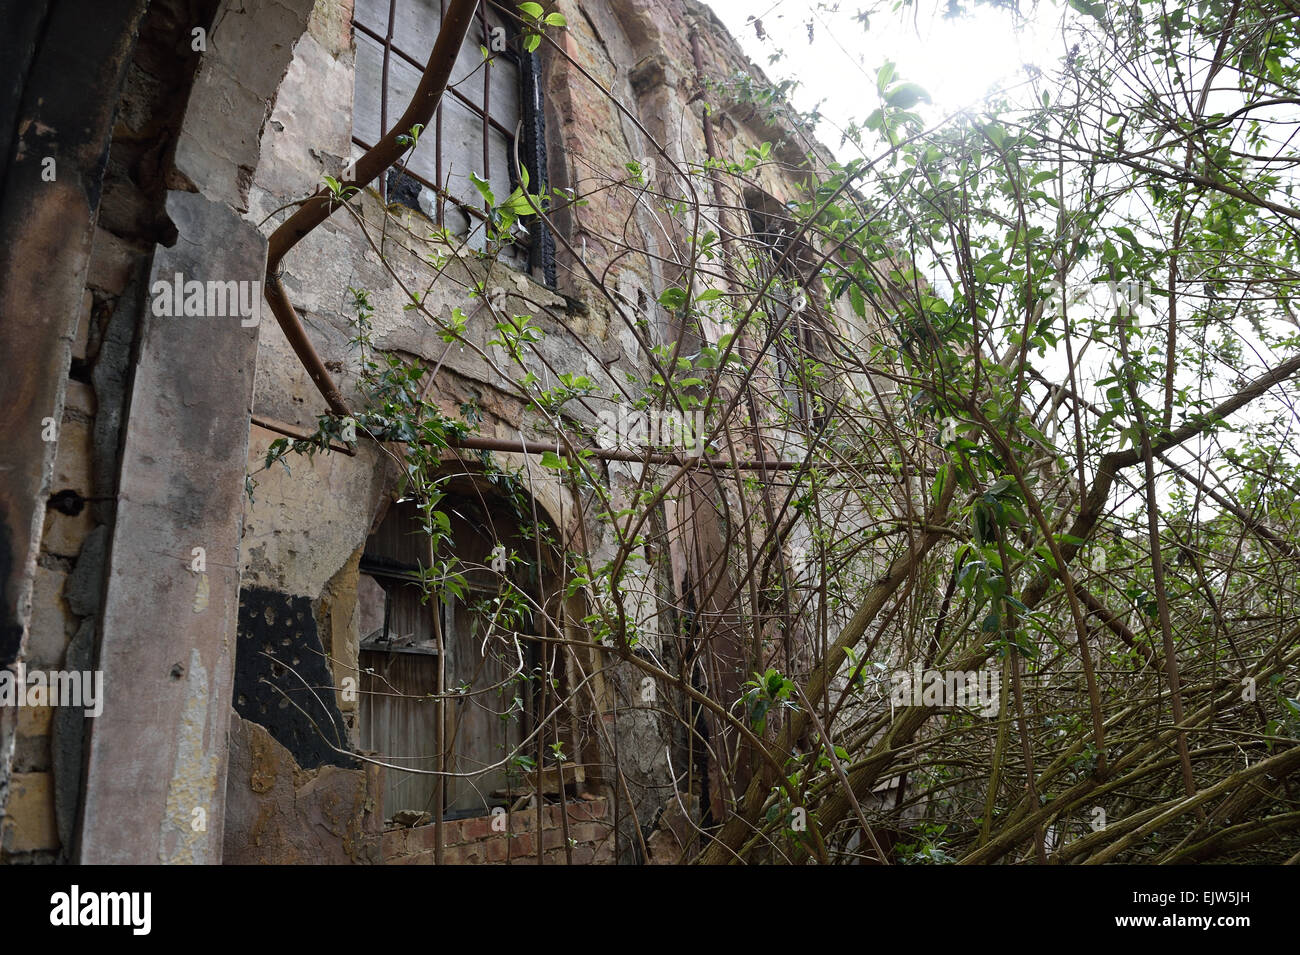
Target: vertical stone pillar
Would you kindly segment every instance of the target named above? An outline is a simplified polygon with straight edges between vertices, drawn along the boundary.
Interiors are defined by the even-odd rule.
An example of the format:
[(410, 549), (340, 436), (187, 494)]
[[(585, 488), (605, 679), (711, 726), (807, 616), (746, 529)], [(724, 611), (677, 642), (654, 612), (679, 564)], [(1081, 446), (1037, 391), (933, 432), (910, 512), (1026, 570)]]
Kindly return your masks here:
[(83, 863), (220, 863), (227, 747), (239, 590), (239, 558), (248, 434), (258, 330), (242, 312), (249, 303), (261, 313), (266, 239), (226, 204), (194, 193), (172, 192), (166, 207), (179, 232), (177, 243), (156, 251), (122, 455), (117, 518), (110, 555), (100, 660), (104, 681), (105, 710), (92, 723), (81, 842)]
[(261, 133), (315, 0), (252, 4), (223, 0), (215, 16), (200, 62), (175, 150), (175, 181), (192, 184), (195, 192), (172, 191), (165, 205), (179, 238), (155, 253), (123, 446), (118, 503), (103, 610), (100, 662), (104, 679), (104, 712), (91, 722), (82, 821), (80, 862), (89, 863), (220, 863), (239, 591), (239, 551), (258, 326), (248, 324), (245, 305), (262, 308), (267, 241), (245, 218), (248, 184), (260, 158)]

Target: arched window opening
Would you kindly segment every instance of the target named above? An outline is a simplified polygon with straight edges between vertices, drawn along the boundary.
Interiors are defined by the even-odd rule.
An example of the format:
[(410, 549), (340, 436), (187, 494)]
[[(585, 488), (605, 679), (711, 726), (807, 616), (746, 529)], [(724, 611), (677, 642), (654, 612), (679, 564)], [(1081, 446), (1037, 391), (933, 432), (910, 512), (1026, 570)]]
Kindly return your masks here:
[[(474, 494), (445, 497), (436, 509), (446, 516), (450, 546), (434, 556), (419, 505), (410, 499), (394, 503), (364, 548), (358, 592), (361, 682), (360, 745), (391, 766), (387, 773), (384, 807), (386, 819), (405, 811), (450, 819), (483, 814), (547, 789), (546, 765), (573, 752), (567, 720), (549, 720), (543, 748), (538, 746), (538, 727), (563, 695), (566, 681), (560, 655), (540, 639), (548, 629), (537, 610), (545, 598), (545, 569), (537, 567), (535, 543), (521, 532), (520, 522), (505, 503)], [(458, 583), (437, 595), (437, 585), (425, 587), (449, 549)], [(581, 776), (572, 773), (565, 781), (576, 785)]]

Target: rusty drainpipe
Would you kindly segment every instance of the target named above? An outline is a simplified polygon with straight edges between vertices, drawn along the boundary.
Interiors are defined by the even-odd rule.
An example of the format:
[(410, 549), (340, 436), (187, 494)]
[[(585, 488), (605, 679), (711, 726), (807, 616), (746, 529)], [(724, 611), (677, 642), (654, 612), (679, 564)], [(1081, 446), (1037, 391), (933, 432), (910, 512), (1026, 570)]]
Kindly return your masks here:
[[(451, 0), (421, 80), (405, 112), (392, 128), (356, 162), (354, 172), (347, 184), (361, 190), (400, 158), (407, 147), (398, 141), (416, 125), (427, 127), (443, 95), (456, 60), (477, 10), (478, 0)], [(347, 405), (308, 336), (279, 278), (278, 271), (283, 257), (300, 241), (331, 215), (340, 205), (323, 186), (269, 236), (265, 286), (265, 297), (287, 339), (334, 414), (342, 417), (350, 414)]]
[[(478, 0), (452, 0), (440, 26), (439, 32), (419, 85), (401, 118), (356, 163), (347, 183), (361, 190), (400, 158), (407, 147), (398, 141), (415, 126), (427, 127), (444, 93), (453, 68), (478, 8)], [(294, 246), (331, 215), (338, 205), (328, 189), (323, 187), (301, 205), (269, 238), (265, 285), (265, 297), (287, 339), (334, 414), (343, 418), (350, 414), (347, 405), (310, 340), (278, 276), (281, 260)], [(441, 865), (443, 852), (443, 821), (440, 813), (435, 822), (435, 862)]]

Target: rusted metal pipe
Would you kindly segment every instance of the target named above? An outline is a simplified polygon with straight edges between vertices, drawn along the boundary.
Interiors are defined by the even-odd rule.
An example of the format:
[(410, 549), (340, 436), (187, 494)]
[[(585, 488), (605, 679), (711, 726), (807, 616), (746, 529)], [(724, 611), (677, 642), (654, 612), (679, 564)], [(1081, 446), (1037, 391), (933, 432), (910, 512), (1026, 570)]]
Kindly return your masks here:
[[(730, 470), (733, 466), (729, 461), (717, 461), (685, 453), (648, 453), (631, 450), (607, 449), (586, 449), (592, 459), (646, 464), (684, 466), (694, 462), (701, 466), (709, 466)], [(448, 439), (448, 446), (465, 449), (500, 451), (539, 455), (548, 451), (561, 455), (567, 453), (551, 442), (505, 439), (477, 436)], [(804, 466), (802, 461), (737, 461), (734, 466), (737, 470), (796, 470)]]
[[(251, 415), (250, 420), (253, 425), (272, 432), (299, 440), (307, 440), (314, 437), (301, 429), (277, 420), (256, 415)], [(356, 452), (346, 445), (333, 442), (329, 442), (328, 449), (350, 456), (355, 456)]]
[(268, 259), (268, 269), (264, 285), (265, 297), (285, 336), (315, 385), (324, 397), (332, 413), (341, 417), (350, 415), (347, 405), (306, 332), (289, 299), (277, 274), (270, 268)]
[[(407, 147), (398, 141), (416, 125), (427, 126), (439, 104), (478, 7), (478, 0), (452, 0), (442, 21), (438, 35), (419, 85), (401, 118), (356, 163), (346, 185), (362, 189), (399, 159)], [(331, 215), (340, 205), (328, 188), (322, 187), (269, 236), (265, 289), (265, 297), (287, 339), (334, 414), (345, 417), (349, 413), (346, 403), (309, 338), (278, 277), (281, 260), (300, 241)]]
[[(592, 459), (656, 465), (681, 466), (692, 462), (721, 469), (733, 469), (731, 461), (711, 460), (683, 453), (647, 453), (628, 450), (595, 448), (588, 450)], [(566, 451), (552, 442), (533, 441), (479, 436), (448, 436), (447, 445), (453, 448), (539, 455), (548, 452), (565, 455)], [(252, 423), (267, 430), (300, 440), (311, 440), (315, 435), (300, 428), (269, 418), (253, 415)], [(802, 466), (802, 462), (778, 460), (761, 461), (737, 461), (733, 468), (741, 470), (795, 470)], [(356, 454), (352, 449), (332, 442), (329, 448), (350, 455)]]

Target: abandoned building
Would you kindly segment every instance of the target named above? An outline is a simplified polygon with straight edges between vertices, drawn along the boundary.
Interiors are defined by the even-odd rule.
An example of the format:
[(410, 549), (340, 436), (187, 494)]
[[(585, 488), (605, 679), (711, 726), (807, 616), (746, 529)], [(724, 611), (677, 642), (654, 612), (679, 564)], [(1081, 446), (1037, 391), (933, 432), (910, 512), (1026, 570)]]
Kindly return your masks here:
[[(559, 0), (551, 5), (414, 0), (41, 0), (15, 8), (0, 53), (22, 76), (4, 92), (0, 341), (13, 362), (0, 383), (5, 407), (0, 664), (12, 674), (86, 674), (83, 705), (0, 705), (0, 857), (9, 862), (188, 863), (679, 862), (729, 780), (709, 711), (619, 656), (617, 646), (734, 701), (751, 671), (721, 655), (706, 673), (675, 649), (691, 615), (707, 615), (729, 546), (725, 516), (687, 502), (735, 494), (690, 465), (704, 449), (693, 404), (671, 409), (653, 441), (623, 440), (636, 392), (680, 336), (672, 295), (700, 243), (743, 235), (771, 246), (764, 267), (791, 309), (810, 254), (782, 232), (780, 215), (827, 153), (756, 92), (766, 82), (707, 7), (692, 0)], [(681, 479), (649, 518), (658, 533), (630, 548), (618, 634), (605, 633), (589, 584), (622, 552), (628, 505), (653, 469)], [(443, 40), (462, 31), (429, 122), (403, 128)], [(722, 443), (733, 470), (762, 485), (782, 452), (778, 441)], [(618, 507), (593, 508), (573, 477), (575, 448), (593, 451), (585, 466)], [(815, 427), (819, 406), (776, 369), (793, 415)], [(426, 431), (382, 433), (412, 401), (424, 402)], [(774, 350), (778, 367), (817, 347), (811, 330)], [(749, 186), (723, 194), (708, 169), (744, 167)], [(558, 398), (633, 388), (623, 408)], [(364, 158), (396, 139), (399, 156), (372, 176)], [(315, 208), (319, 219), (285, 239), (284, 223)], [(686, 192), (698, 203), (668, 210), (663, 200)]]

